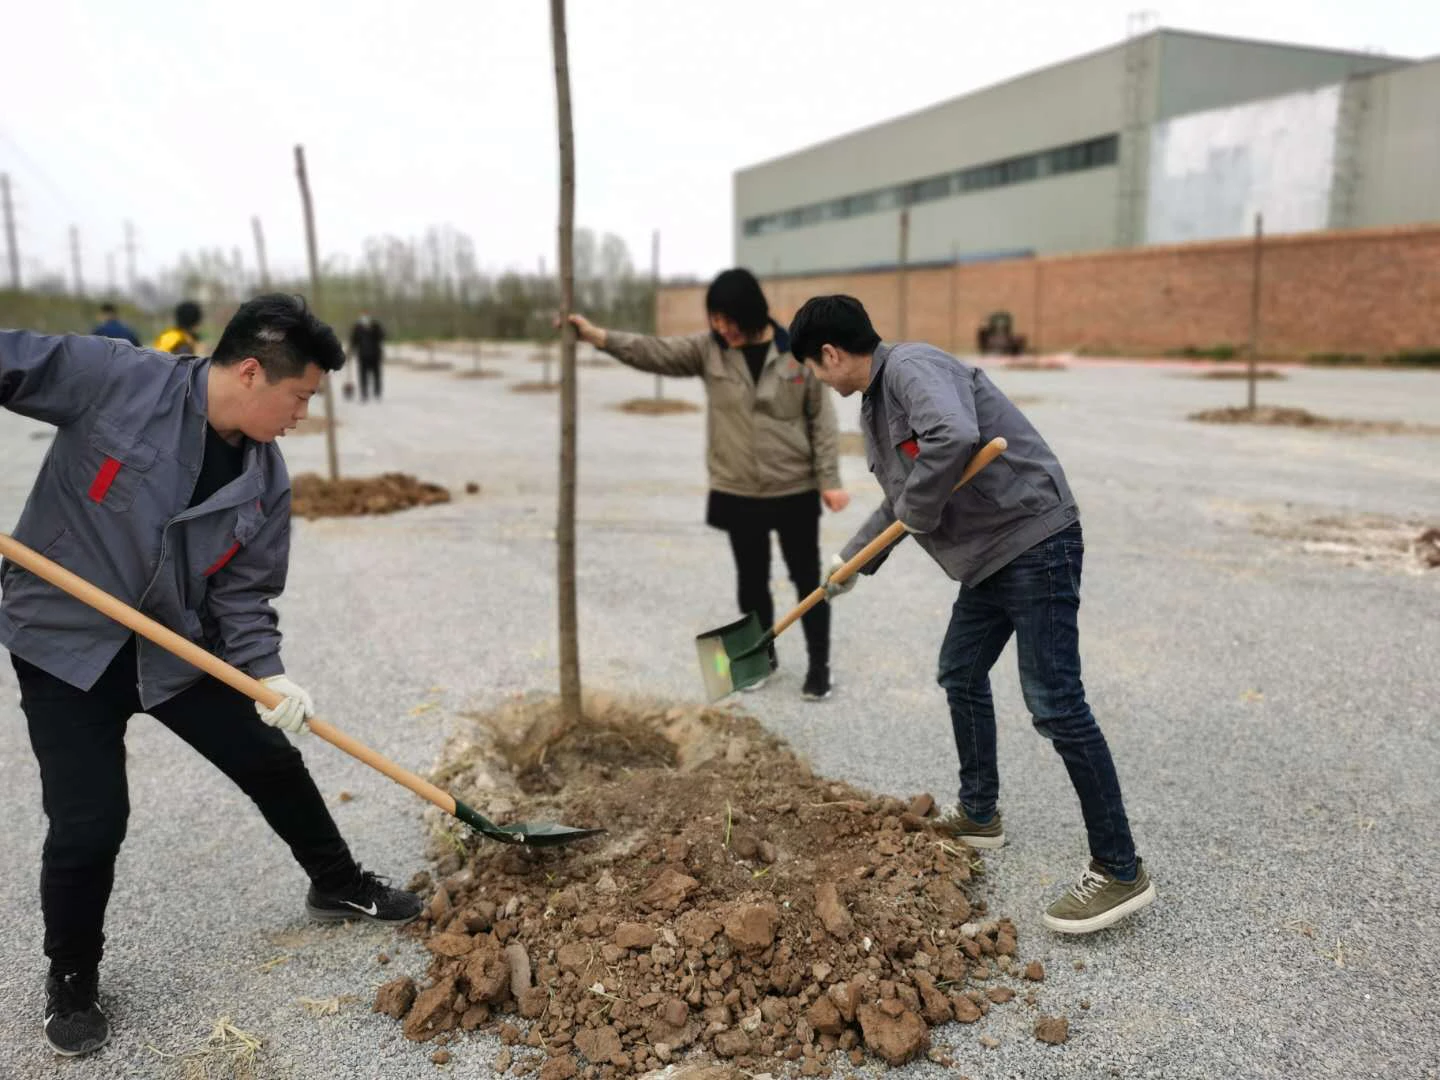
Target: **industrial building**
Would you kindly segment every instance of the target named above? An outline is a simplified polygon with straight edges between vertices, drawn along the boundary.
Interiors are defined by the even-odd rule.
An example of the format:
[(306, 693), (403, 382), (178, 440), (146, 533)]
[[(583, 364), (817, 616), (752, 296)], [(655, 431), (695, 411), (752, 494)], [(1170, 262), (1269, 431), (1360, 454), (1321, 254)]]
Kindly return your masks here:
[(1116, 45), (737, 172), (734, 181), (735, 261), (767, 277), (886, 268), (903, 259), (912, 265), (1003, 259), (1244, 236), (1263, 212), (1267, 234), (1440, 222), (1440, 57), (1423, 62), (1380, 55), (1232, 39), (1166, 29), (1139, 31)]

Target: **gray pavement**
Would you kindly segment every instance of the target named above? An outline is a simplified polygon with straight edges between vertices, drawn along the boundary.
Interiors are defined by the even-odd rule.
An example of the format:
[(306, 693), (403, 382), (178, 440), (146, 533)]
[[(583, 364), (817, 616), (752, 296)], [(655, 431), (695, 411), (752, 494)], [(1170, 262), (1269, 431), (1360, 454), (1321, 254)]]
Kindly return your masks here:
[[(1059, 1049), (1035, 1042), (1021, 1006), (997, 1007), (980, 1026), (940, 1031), (967, 1077), (1434, 1077), (1440, 1056), (1440, 861), (1434, 840), (1440, 755), (1434, 719), (1440, 657), (1440, 571), (1407, 572), (1394, 561), (1362, 565), (1251, 529), (1255, 513), (1290, 519), (1363, 513), (1440, 524), (1440, 439), (1206, 426), (1184, 421), (1189, 410), (1243, 401), (1243, 384), (1199, 381), (1182, 370), (1079, 365), (1063, 372), (996, 372), (1060, 453), (1081, 503), (1088, 544), (1081, 637), (1090, 698), (1115, 753), (1139, 845), (1158, 883), (1160, 902), (1130, 924), (1078, 941), (1048, 935), (1038, 914), (1086, 859), (1078, 809), (1057, 756), (1029, 727), (1009, 650), (995, 672), (1008, 847), (986, 858), (988, 902), (1018, 922), (1022, 956), (1045, 962), (1042, 1011), (1071, 1018), (1071, 1042)], [(302, 915), (303, 877), (242, 796), (155, 722), (137, 717), (129, 735), (132, 815), (110, 911), (102, 990), (117, 1036), (97, 1057), (63, 1063), (39, 1039), (43, 963), (36, 886), (44, 824), (34, 766), (8, 663), (0, 671), (0, 888), (0, 1078), (183, 1077), (185, 1058), (222, 1016), (264, 1040), (256, 1076), (282, 1078), (432, 1077), (431, 1047), (406, 1044), (394, 1022), (368, 1012), (374, 987), (398, 973), (424, 969), (418, 950), (375, 928), (311, 926)], [(457, 491), (454, 504), (385, 518), (297, 523), (283, 618), (289, 668), (333, 722), (411, 768), (426, 769), (462, 711), (555, 683), (553, 544), (558, 399), (509, 393), (510, 382), (539, 377), (526, 347), (493, 361), (508, 378), (473, 381), (391, 366), (382, 406), (342, 406), (342, 462), (355, 475), (399, 468)], [(608, 406), (651, 391), (652, 379), (615, 366), (582, 369), (581, 620), (585, 679), (592, 688), (696, 699), (692, 635), (733, 616), (733, 577), (724, 537), (704, 527), (703, 414), (656, 419), (623, 415)], [(823, 706), (801, 703), (802, 640), (782, 638), (780, 677), (744, 703), (824, 773), (897, 794), (953, 791), (955, 754), (933, 666), (955, 588), (914, 548), (836, 604), (837, 695)], [(402, 882), (424, 865), (422, 803), (313, 739), (304, 753), (360, 859)], [(1430, 374), (1303, 370), (1261, 386), (1262, 400), (1334, 415), (1440, 423), (1440, 379)], [(43, 427), (7, 414), (0, 418), (0, 524), (13, 524), (47, 444)], [(861, 458), (842, 463), (855, 504), (823, 522), (826, 551), (838, 549), (878, 497)], [(452, 1076), (488, 1076), (497, 1043), (481, 1037), (453, 1046)], [(285, 441), (293, 472), (323, 467), (322, 437)], [(300, 999), (337, 999), (335, 1015), (313, 1016)], [(699, 401), (698, 384), (670, 381), (666, 392)], [(842, 427), (856, 431), (857, 400), (841, 402)], [(900, 1070), (909, 1077), (943, 1074), (928, 1062)]]

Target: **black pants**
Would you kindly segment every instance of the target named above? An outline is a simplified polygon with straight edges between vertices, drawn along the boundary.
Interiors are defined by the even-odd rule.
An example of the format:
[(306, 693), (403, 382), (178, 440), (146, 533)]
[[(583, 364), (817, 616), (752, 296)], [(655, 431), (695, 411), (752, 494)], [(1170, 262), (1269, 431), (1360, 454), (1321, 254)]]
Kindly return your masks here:
[[(737, 569), (739, 606), (742, 613), (756, 612), (764, 628), (769, 629), (775, 622), (774, 606), (769, 587), (771, 559), (770, 528), (736, 524), (727, 529)], [(781, 552), (798, 595), (803, 598), (820, 585), (819, 515), (790, 515), (773, 529), (779, 536)], [(815, 606), (801, 620), (811, 666), (829, 666), (830, 606), (828, 602)]]
[(362, 402), (368, 400), (373, 387), (373, 393), (378, 402), (381, 397), (381, 362), (378, 357), (373, 359), (361, 358), (359, 362), (359, 387)]
[[(53, 972), (65, 974), (97, 968), (102, 955), (104, 913), (111, 892), (116, 858), (126, 831), (129, 809), (124, 742), (129, 717), (141, 710), (136, 687), (136, 655), (133, 637), (89, 691), (81, 691), (18, 658), (13, 658), (33, 748), (40, 766), (43, 806), (49, 825), (42, 852), (41, 901), (45, 924), (44, 948)], [(297, 861), (321, 890), (332, 891), (346, 887), (359, 871), (301, 757), (282, 732), (263, 723), (248, 698), (208, 676), (150, 713), (229, 777), (254, 801), (273, 830), (288, 843)]]

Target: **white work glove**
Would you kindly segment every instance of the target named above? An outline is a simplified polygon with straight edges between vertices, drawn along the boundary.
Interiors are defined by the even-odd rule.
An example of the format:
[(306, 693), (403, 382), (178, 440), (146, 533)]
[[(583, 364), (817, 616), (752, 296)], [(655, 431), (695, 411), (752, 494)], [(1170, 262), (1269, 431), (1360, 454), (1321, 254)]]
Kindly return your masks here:
[(845, 560), (838, 554), (833, 556), (828, 570), (825, 577), (823, 586), (828, 600), (832, 600), (850, 591), (856, 584), (860, 576), (858, 572), (841, 583), (832, 583), (831, 578), (836, 571), (845, 564)]
[(308, 730), (304, 722), (315, 713), (313, 701), (309, 693), (282, 674), (261, 679), (262, 684), (284, 696), (284, 700), (270, 710), (257, 702), (255, 708), (261, 719), (267, 724), (281, 729), (291, 734), (303, 734)]

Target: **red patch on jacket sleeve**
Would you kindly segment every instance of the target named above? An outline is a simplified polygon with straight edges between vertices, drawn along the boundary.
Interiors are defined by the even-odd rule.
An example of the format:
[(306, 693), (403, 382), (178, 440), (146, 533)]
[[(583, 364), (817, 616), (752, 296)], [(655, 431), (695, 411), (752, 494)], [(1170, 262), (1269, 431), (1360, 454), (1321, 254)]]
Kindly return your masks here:
[(899, 444), (899, 449), (907, 456), (913, 460), (917, 459), (919, 454), (919, 447), (917, 439), (911, 438)]

